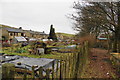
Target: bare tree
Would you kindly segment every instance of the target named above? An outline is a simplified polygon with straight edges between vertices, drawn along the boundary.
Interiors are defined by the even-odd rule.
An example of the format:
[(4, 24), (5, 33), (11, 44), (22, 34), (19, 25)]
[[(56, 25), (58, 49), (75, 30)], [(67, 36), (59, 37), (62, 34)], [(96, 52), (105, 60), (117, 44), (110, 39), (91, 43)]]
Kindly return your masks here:
[[(80, 31), (80, 33), (82, 32), (91, 34), (91, 33), (96, 35), (96, 38), (99, 34), (99, 33), (103, 32), (107, 31), (105, 32), (112, 33), (113, 35), (114, 47), (114, 51), (116, 52), (118, 47), (120, 47), (120, 42), (119, 44), (120, 40), (120, 2), (90, 2), (88, 3), (87, 1), (87, 5), (84, 5), (79, 2), (75, 2), (73, 7), (76, 11), (76, 13), (71, 15), (71, 19), (75, 20), (74, 21), (74, 25), (75, 23), (74, 29)], [(120, 48), (119, 51), (117, 52), (120, 52)]]

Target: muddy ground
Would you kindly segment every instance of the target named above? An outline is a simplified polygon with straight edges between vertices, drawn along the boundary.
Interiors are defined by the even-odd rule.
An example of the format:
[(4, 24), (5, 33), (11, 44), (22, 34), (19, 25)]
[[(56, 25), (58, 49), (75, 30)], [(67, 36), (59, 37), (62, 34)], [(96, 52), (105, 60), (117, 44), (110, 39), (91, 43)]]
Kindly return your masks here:
[(118, 78), (118, 75), (116, 69), (114, 68), (113, 67), (110, 60), (110, 53), (109, 55), (108, 50), (99, 49), (95, 48), (94, 48), (92, 49), (91, 49), (89, 58), (89, 62), (85, 69), (84, 74), (83, 72), (82, 78)]

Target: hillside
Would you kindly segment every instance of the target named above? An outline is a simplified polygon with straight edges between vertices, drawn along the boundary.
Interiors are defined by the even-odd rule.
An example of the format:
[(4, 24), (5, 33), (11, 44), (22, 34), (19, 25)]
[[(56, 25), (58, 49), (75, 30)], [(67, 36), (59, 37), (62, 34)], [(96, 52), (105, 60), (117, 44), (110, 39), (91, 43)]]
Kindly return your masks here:
[(61, 35), (67, 37), (74, 37), (74, 34), (62, 33), (56, 33), (56, 35)]
[(17, 29), (17, 28), (6, 25), (0, 24), (0, 28), (1, 27), (13, 28)]

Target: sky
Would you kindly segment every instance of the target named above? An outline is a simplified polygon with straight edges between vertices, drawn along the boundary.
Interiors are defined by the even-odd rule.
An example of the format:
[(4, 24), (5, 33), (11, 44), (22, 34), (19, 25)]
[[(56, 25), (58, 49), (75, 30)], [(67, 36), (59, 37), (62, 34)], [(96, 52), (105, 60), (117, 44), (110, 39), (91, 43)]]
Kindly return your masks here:
[(4, 24), (10, 26), (18, 28), (21, 27), (26, 30), (31, 30), (29, 29), (36, 31), (40, 31), (40, 32), (44, 31), (48, 34), (50, 30), (50, 25), (53, 24), (53, 28), (54, 26), (56, 32), (61, 32), (73, 34), (76, 33), (72, 28), (72, 23), (70, 19), (66, 17), (69, 14), (73, 13), (74, 11), (72, 7), (73, 3), (76, 0), (0, 0), (0, 24)]

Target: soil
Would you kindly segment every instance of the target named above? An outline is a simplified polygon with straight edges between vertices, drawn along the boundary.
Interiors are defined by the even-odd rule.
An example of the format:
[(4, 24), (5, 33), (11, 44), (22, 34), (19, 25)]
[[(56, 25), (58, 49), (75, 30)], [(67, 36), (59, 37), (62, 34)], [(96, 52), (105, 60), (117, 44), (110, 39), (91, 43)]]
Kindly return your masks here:
[(94, 48), (90, 50), (92, 51), (91, 52), (89, 58), (89, 62), (85, 69), (85, 70), (82, 76), (80, 77), (85, 78), (110, 78), (117, 77), (118, 78), (117, 74), (115, 73), (117, 73), (115, 68), (113, 68), (112, 64), (110, 62), (110, 53), (109, 55), (108, 50), (98, 49), (99, 48)]

